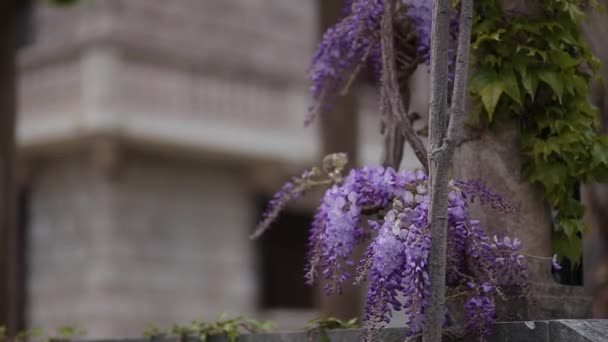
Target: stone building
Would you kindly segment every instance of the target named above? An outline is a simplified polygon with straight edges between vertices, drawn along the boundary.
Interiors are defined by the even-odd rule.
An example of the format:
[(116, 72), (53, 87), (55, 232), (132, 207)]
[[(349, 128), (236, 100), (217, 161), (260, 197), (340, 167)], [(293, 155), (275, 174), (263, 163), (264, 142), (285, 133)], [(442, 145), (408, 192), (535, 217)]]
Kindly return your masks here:
[[(290, 175), (320, 159), (317, 128), (302, 126), (309, 102), (305, 72), (318, 32), (315, 0), (185, 0), (161, 1), (139, 0), (88, 0), (69, 8), (37, 7), (35, 14), (36, 41), (20, 54), (20, 86), (18, 138), (20, 148), (25, 238), (26, 280), (25, 301), (27, 325), (51, 328), (67, 324), (83, 325), (91, 337), (138, 336), (149, 321), (162, 325), (212, 317), (221, 312), (273, 319), (283, 328), (301, 327), (306, 319), (315, 316), (315, 300), (301, 285), (300, 266), (303, 255), (304, 228), (314, 200), (292, 208), (284, 218), (295, 232), (268, 238), (270, 242), (250, 242), (248, 235), (255, 225), (262, 201)], [(360, 161), (378, 163), (381, 149), (373, 91), (362, 89), (359, 98)]]

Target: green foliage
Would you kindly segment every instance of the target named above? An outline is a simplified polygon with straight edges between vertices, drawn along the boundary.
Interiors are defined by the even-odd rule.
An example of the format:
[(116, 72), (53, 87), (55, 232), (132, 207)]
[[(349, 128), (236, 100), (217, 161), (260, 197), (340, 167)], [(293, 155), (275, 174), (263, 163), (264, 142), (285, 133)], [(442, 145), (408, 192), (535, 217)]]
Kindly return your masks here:
[(78, 326), (68, 325), (57, 328), (55, 335), (48, 335), (40, 328), (35, 328), (19, 332), (12, 339), (8, 336), (4, 326), (0, 326), (0, 342), (9, 341), (17, 342), (34, 341), (46, 342), (57, 341), (65, 341), (72, 340), (78, 337), (82, 337), (86, 335), (86, 331)]
[(579, 24), (585, 17), (582, 6), (598, 6), (595, 1), (551, 0), (542, 0), (539, 14), (506, 16), (496, 0), (478, 2), (474, 21), (472, 49), (474, 73), (470, 83), (470, 92), (476, 104), (473, 118), (476, 123), (484, 123), (494, 127), (499, 121), (516, 117), (521, 123), (521, 151), (524, 157), (523, 175), (528, 180), (542, 187), (545, 198), (555, 211), (556, 232), (553, 244), (560, 256), (566, 256), (576, 263), (580, 260), (581, 248), (576, 246), (586, 228), (582, 222), (585, 207), (573, 197), (577, 184), (592, 181), (604, 181), (608, 179), (608, 138), (598, 132), (598, 111), (589, 103), (590, 87), (600, 66), (598, 59), (593, 56), (584, 38)]
[(352, 329), (359, 328), (358, 318), (353, 318), (347, 321), (340, 320), (336, 318), (332, 317), (319, 317), (321, 318), (316, 318), (309, 321), (306, 328), (308, 333), (309, 339), (313, 332), (318, 332), (319, 342), (331, 342), (328, 334), (328, 330), (341, 329)]
[(201, 320), (197, 321), (193, 321), (188, 325), (181, 325), (175, 324), (170, 328), (166, 330), (162, 330), (155, 326), (150, 324), (142, 336), (152, 338), (171, 335), (176, 336), (185, 336), (196, 337), (202, 342), (207, 341), (208, 337), (212, 335), (225, 335), (229, 342), (236, 342), (242, 332), (254, 333), (267, 332), (273, 330), (273, 323), (266, 321), (259, 321), (243, 317), (227, 318), (225, 314), (221, 314), (216, 321), (210, 322), (206, 322)]
[(70, 326), (65, 326), (59, 327), (56, 331), (56, 335), (51, 339), (67, 340), (71, 340), (77, 337), (81, 337), (85, 335), (86, 335), (86, 331), (80, 327), (76, 326), (68, 325)]

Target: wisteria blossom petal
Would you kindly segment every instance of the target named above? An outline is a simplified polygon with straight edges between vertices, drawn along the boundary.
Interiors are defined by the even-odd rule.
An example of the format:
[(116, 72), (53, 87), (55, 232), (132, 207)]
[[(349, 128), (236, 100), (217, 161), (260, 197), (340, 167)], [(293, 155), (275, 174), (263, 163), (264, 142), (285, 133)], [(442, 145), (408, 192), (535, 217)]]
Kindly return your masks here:
[(558, 271), (562, 269), (562, 266), (558, 263), (557, 258), (557, 254), (553, 255), (552, 260), (551, 258), (553, 269), (557, 271)]

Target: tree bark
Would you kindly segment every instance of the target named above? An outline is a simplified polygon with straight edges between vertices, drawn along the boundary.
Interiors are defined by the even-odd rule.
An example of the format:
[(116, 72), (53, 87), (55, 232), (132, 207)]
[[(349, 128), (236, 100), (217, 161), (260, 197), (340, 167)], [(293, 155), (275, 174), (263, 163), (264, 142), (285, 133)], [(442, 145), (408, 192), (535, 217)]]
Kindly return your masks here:
[[(356, 167), (358, 163), (358, 118), (356, 97), (352, 94), (357, 88), (353, 86), (350, 93), (337, 98), (331, 111), (318, 116), (321, 132), (322, 156), (332, 153), (343, 152), (348, 155), (350, 167)], [(322, 315), (331, 316), (341, 319), (348, 319), (360, 316), (362, 307), (362, 294), (360, 288), (348, 283), (344, 283), (342, 296), (325, 296), (323, 289), (323, 280), (320, 279), (317, 295)], [(341, 16), (343, 8), (343, 1), (337, 0), (318, 0), (317, 4), (319, 23), (319, 36), (328, 28), (338, 22)]]
[(14, 161), (15, 155), (15, 127), (16, 105), (16, 79), (15, 72), (17, 41), (17, 1), (7, 0), (0, 5), (0, 64), (0, 182), (0, 325), (5, 325), (10, 336), (15, 334), (18, 327), (18, 295), (19, 289), (17, 285), (17, 252), (16, 248), (18, 241), (17, 231), (15, 223), (16, 217), (16, 205)]
[(468, 71), (471, 30), (473, 14), (473, 0), (461, 0), (460, 25), (454, 85), (449, 116), (447, 110), (447, 75), (449, 35), (449, 15), (451, 4), (450, 0), (434, 0), (431, 45), (431, 103), (429, 116), (430, 144), (429, 158), (430, 162), (430, 173), (429, 178), (430, 196), (429, 220), (431, 227), (431, 245), (429, 261), (430, 294), (425, 313), (425, 325), (423, 335), (423, 342), (441, 342), (445, 308), (445, 292), (448, 198), (449, 171), (464, 114)]

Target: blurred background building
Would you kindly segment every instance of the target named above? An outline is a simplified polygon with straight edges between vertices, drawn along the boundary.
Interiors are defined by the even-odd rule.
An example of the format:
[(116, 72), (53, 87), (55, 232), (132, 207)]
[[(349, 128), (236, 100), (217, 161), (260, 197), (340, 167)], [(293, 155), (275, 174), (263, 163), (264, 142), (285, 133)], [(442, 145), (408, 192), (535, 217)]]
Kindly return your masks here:
[[(43, 1), (32, 1), (26, 46), (19, 50), (17, 139), (18, 143), (19, 215), (18, 275), (20, 287), (6, 293), (19, 293), (20, 325), (50, 329), (72, 323), (86, 328), (89, 337), (139, 336), (148, 322), (163, 327), (196, 319), (212, 319), (221, 312), (276, 321), (280, 329), (302, 328), (306, 321), (324, 311), (343, 316), (356, 314), (362, 292), (349, 290), (343, 299), (328, 299), (303, 284), (303, 273), (307, 231), (319, 194), (314, 194), (290, 206), (275, 225), (260, 241), (248, 240), (266, 202), (285, 180), (320, 161), (325, 153), (346, 151), (357, 164), (378, 164), (383, 156), (375, 89), (365, 79), (353, 88), (354, 95), (339, 100), (331, 114), (319, 118), (312, 127), (303, 127), (310, 103), (306, 70), (320, 33), (340, 15), (342, 0), (80, 0), (70, 7), (50, 7)], [(410, 112), (427, 113), (428, 76), (423, 69), (412, 79)], [(409, 150), (404, 160), (405, 168), (417, 165)], [(606, 249), (602, 247), (586, 248), (585, 261), (593, 260), (589, 253)], [(591, 43), (605, 61), (600, 39)], [(595, 198), (589, 201), (598, 204), (594, 212), (604, 213), (602, 202)], [(603, 18), (593, 17), (593, 24), (606, 26)], [(599, 215), (595, 229), (605, 221)], [(608, 109), (600, 103), (605, 120)], [(606, 238), (594, 240), (606, 245)]]
[[(27, 325), (51, 328), (67, 324), (83, 325), (92, 337), (137, 336), (150, 321), (162, 326), (200, 318), (210, 319), (220, 312), (272, 319), (282, 328), (301, 328), (305, 320), (318, 314), (319, 301), (313, 290), (303, 285), (303, 269), (307, 226), (316, 198), (292, 206), (267, 236), (255, 243), (248, 239), (265, 202), (290, 176), (319, 161), (323, 150), (319, 127), (303, 127), (309, 103), (306, 69), (319, 34), (320, 0), (191, 0), (169, 1), (129, 0), (84, 0), (68, 8), (52, 8), (38, 3), (33, 12), (34, 39), (19, 55), (18, 129), (21, 229), (25, 233), (21, 242), (24, 316)], [(358, 117), (355, 133), (358, 163), (379, 163), (382, 149), (374, 90), (363, 85), (354, 100)], [(329, 134), (346, 134), (339, 126)], [(415, 163), (409, 154), (405, 163)]]

